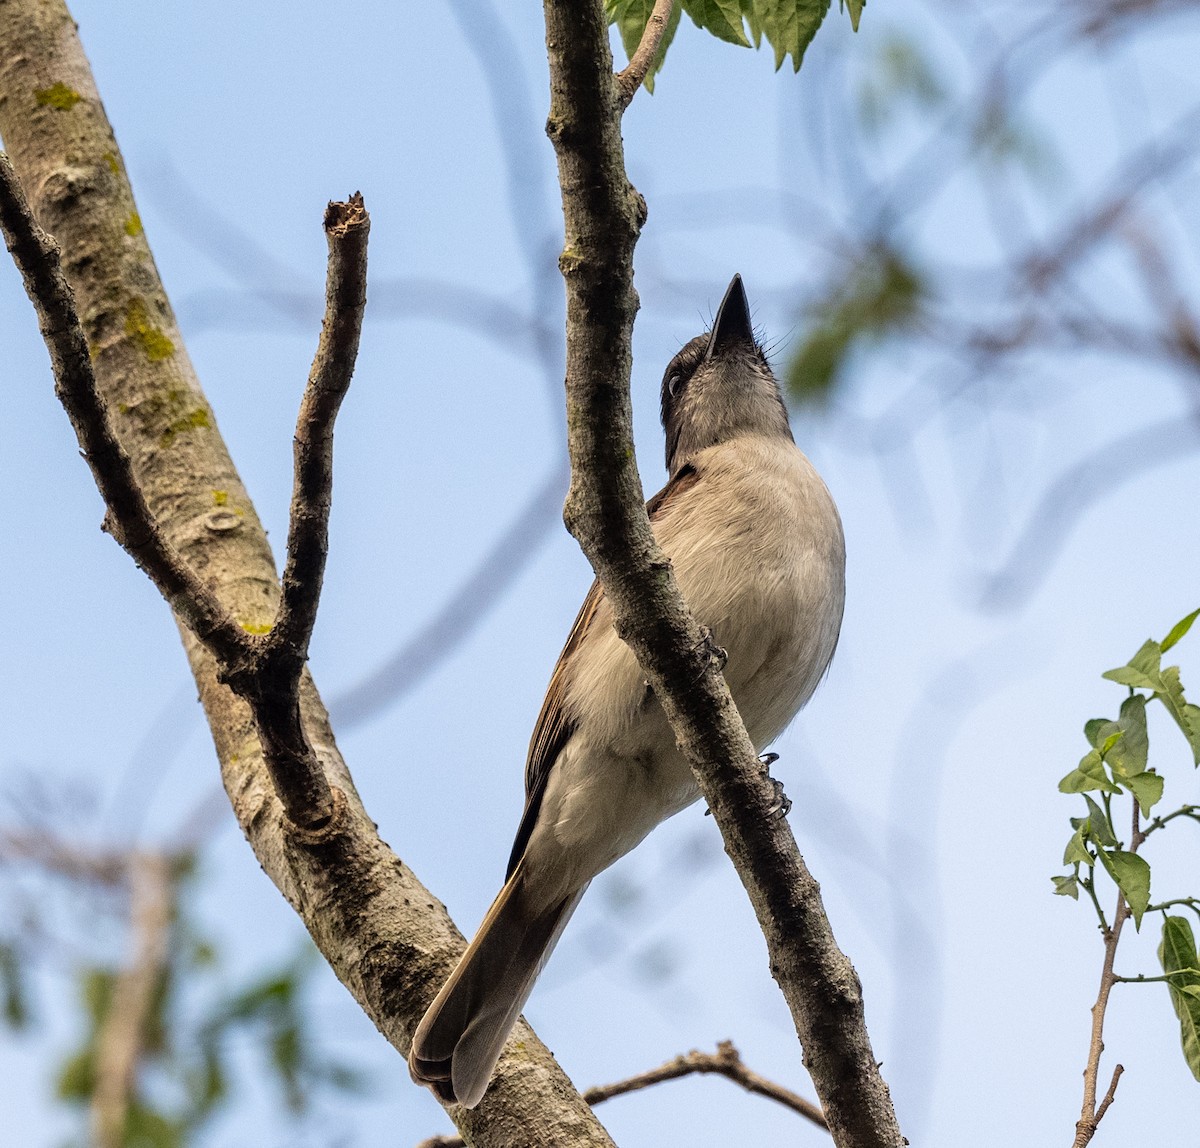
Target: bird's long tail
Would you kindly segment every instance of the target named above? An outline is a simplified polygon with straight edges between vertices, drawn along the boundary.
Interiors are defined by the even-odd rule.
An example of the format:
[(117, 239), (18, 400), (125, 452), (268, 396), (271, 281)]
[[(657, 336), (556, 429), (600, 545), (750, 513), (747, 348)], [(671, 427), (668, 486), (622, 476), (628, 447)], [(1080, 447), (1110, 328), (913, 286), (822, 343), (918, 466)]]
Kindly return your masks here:
[(535, 906), (527, 894), (523, 866), (519, 865), (494, 901), (470, 946), (418, 1025), (409, 1057), (410, 1072), (416, 1082), (431, 1085), (441, 1098), (472, 1108), (481, 1100), (505, 1042), (545, 962), (584, 892), (583, 888), (547, 909)]

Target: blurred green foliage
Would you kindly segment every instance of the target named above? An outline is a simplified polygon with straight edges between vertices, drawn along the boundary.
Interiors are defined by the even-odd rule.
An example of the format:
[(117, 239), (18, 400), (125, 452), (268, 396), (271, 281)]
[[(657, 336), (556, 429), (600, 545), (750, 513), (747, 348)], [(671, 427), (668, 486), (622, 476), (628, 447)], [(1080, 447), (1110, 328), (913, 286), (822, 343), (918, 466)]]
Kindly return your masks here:
[(902, 252), (882, 241), (865, 249), (806, 311), (805, 322), (807, 333), (788, 361), (785, 372), (785, 387), (790, 398), (801, 403), (816, 403), (827, 399), (844, 374), (854, 351), (864, 342), (874, 343), (917, 324), (928, 290), (923, 276)]

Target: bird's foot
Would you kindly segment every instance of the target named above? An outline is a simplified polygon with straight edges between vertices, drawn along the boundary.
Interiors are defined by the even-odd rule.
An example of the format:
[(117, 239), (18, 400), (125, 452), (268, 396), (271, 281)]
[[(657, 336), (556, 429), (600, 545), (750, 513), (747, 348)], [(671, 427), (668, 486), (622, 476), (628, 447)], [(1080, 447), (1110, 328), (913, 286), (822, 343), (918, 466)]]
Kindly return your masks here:
[(791, 809), (793, 804), (790, 798), (785, 793), (783, 783), (770, 775), (770, 766), (779, 760), (779, 754), (772, 752), (768, 752), (760, 755), (759, 760), (763, 768), (763, 774), (773, 785), (775, 792), (774, 800), (768, 810), (768, 816), (774, 818), (786, 818)]
[(707, 656), (709, 664), (714, 664), (719, 672), (723, 672), (728, 662), (728, 653), (726, 649), (717, 645), (709, 628), (703, 626), (701, 640), (697, 647), (698, 650), (702, 650)]

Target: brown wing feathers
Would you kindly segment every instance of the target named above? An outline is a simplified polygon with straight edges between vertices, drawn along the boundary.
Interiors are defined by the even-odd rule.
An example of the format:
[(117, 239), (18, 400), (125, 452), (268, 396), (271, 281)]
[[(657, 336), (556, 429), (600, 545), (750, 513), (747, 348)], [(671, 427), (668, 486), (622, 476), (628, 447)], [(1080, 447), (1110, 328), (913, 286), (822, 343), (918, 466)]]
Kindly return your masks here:
[[(526, 765), (526, 802), (506, 871), (506, 878), (511, 877), (523, 854), (536, 821), (551, 768), (574, 730), (574, 724), (565, 711), (565, 687), (570, 658), (582, 642), (598, 611), (605, 592), (597, 579), (588, 592), (551, 677), (546, 696), (532, 734)], [(652, 522), (678, 497), (699, 482), (700, 473), (689, 463), (679, 469), (666, 485), (647, 502), (647, 512)]]

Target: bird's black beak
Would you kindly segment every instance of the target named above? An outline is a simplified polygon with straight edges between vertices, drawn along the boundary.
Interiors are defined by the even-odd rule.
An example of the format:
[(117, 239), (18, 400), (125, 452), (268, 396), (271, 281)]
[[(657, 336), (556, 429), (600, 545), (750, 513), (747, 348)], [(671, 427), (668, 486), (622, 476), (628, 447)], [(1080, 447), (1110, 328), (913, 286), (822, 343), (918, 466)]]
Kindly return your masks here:
[(747, 299), (740, 274), (735, 274), (725, 294), (717, 313), (710, 335), (704, 361), (710, 360), (732, 346), (739, 344), (753, 346), (754, 340), (751, 318)]

